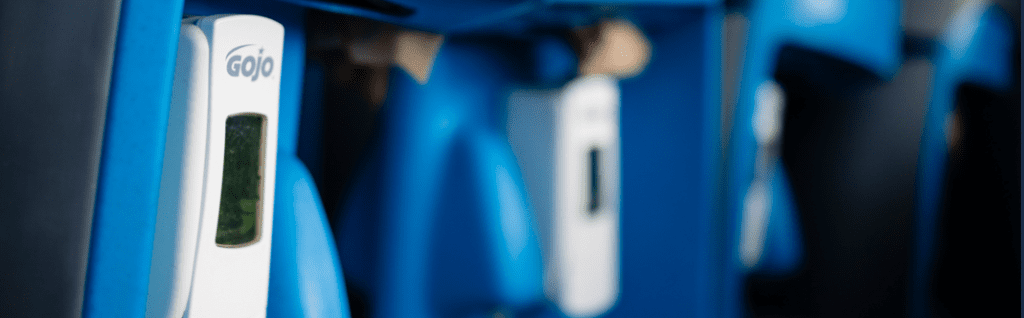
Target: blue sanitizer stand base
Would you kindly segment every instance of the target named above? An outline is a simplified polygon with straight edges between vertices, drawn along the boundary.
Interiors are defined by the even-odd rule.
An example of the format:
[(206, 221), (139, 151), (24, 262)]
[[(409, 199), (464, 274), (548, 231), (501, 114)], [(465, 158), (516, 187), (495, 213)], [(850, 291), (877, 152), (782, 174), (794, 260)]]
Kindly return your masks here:
[(387, 101), (381, 117), (383, 130), (381, 140), (340, 213), (338, 243), (349, 279), (367, 301), (365, 305), (372, 317), (465, 317), (517, 311), (528, 307), (542, 299), (540, 253), (522, 183), (515, 160), (505, 138), (500, 133), (497, 113), (503, 89), (517, 72), (505, 51), (497, 48), (498, 44), (449, 37), (442, 45), (427, 81), (422, 84), (401, 70), (392, 70)]

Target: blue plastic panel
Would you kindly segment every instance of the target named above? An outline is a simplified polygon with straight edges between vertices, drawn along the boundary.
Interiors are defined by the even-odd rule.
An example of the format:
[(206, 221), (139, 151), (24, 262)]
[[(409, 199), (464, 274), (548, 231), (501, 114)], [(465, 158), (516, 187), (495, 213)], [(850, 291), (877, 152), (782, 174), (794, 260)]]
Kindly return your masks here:
[(652, 47), (651, 60), (644, 72), (635, 77), (621, 81), (621, 156), (622, 174), (621, 227), (621, 288), (618, 302), (606, 317), (721, 317), (720, 278), (723, 224), (716, 203), (720, 154), (720, 61), (722, 8), (717, 6), (661, 11), (665, 15), (672, 16), (675, 22), (644, 28)]
[(541, 256), (518, 167), (505, 137), (500, 134), (498, 114), (504, 88), (522, 72), (515, 67), (513, 46), (490, 41), (449, 37), (437, 55), (428, 83), (419, 83), (400, 70), (392, 71), (388, 98), (382, 118), (383, 133), (378, 150), (356, 184), (339, 219), (339, 246), (350, 282), (365, 293), (373, 317), (428, 317), (489, 316), (492, 312), (523, 310), (542, 301)]
[(155, 1), (123, 0), (121, 10), (105, 128), (87, 271), (84, 303), (82, 315), (88, 317), (139, 317), (144, 316), (159, 188), (175, 58), (182, 11), (182, 1)]
[(346, 292), (332, 232), (323, 213), (323, 206), (311, 177), (299, 160), (292, 155), (279, 154), (276, 189), (275, 208), (274, 232), (267, 314), (268, 317), (349, 317), (348, 297)]

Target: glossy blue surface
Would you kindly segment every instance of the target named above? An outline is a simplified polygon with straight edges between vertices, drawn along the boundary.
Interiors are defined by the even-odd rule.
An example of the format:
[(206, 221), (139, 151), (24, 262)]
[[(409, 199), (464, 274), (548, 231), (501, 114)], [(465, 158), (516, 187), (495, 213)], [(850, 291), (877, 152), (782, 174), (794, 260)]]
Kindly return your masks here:
[(504, 136), (500, 133), (497, 113), (504, 89), (510, 80), (521, 76), (511, 61), (510, 47), (488, 42), (448, 38), (440, 49), (428, 82), (420, 84), (400, 70), (393, 70), (382, 123), (383, 133), (378, 151), (356, 184), (340, 219), (338, 244), (352, 284), (366, 294), (369, 310), (376, 317), (463, 317), (488, 314), (500, 310), (521, 310), (542, 301), (540, 252), (517, 164)]
[(651, 60), (642, 74), (620, 81), (621, 99), (620, 121), (622, 178), (621, 221), (621, 280), (619, 300), (606, 317), (721, 317), (721, 256), (723, 249), (723, 225), (717, 202), (720, 156), (720, 72), (722, 7), (716, 6), (662, 10), (673, 15), (675, 23), (644, 29), (652, 47)]
[(145, 312), (153, 238), (173, 75), (183, 1), (158, 1), (122, 0), (117, 35), (115, 53), (103, 141), (97, 193), (94, 210), (82, 316), (87, 317), (142, 317)]
[(725, 287), (727, 317), (739, 316), (742, 311), (742, 276), (753, 271), (774, 274), (790, 272), (799, 266), (804, 253), (800, 238), (797, 212), (792, 203), (792, 193), (781, 165), (777, 163), (769, 174), (774, 176), (770, 188), (772, 199), (764, 253), (754, 266), (748, 267), (740, 262), (738, 247), (744, 198), (754, 178), (757, 147), (752, 122), (756, 107), (756, 91), (761, 84), (773, 78), (779, 53), (784, 47), (792, 46), (827, 54), (860, 66), (882, 77), (893, 77), (900, 64), (900, 7), (898, 1), (836, 1), (814, 2), (794, 0), (763, 0), (752, 2), (748, 15), (750, 20), (743, 70), (741, 76), (727, 159), (725, 204), (730, 243), (725, 268)]
[(940, 217), (942, 194), (948, 159), (946, 119), (954, 112), (957, 89), (964, 84), (973, 84), (997, 91), (1007, 91), (1012, 81), (1012, 58), (1014, 35), (1011, 22), (1005, 14), (994, 6), (979, 5), (959, 12), (955, 15), (933, 57), (935, 68), (930, 105), (926, 115), (919, 156), (916, 204), (913, 268), (911, 274), (910, 317), (929, 317), (929, 279), (935, 258), (936, 234)]
[(274, 229), (267, 313), (267, 317), (349, 317), (348, 299), (332, 232), (323, 213), (313, 213), (323, 211), (323, 206), (311, 177), (302, 164), (294, 155), (279, 154), (276, 188)]

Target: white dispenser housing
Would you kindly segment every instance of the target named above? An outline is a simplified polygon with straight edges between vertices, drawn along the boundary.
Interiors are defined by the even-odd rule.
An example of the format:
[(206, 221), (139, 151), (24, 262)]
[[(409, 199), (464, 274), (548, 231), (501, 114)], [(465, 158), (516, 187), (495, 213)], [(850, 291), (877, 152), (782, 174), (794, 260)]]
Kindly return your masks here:
[(604, 313), (614, 305), (619, 293), (619, 246), (620, 154), (619, 119), (620, 97), (617, 79), (604, 75), (591, 75), (573, 80), (560, 90), (518, 90), (510, 96), (507, 126), (509, 138), (523, 172), (539, 226), (545, 261), (545, 292), (564, 313), (573, 317), (592, 317)]
[(264, 317), (266, 313), (273, 217), (280, 77), (284, 28), (274, 20), (252, 15), (216, 15), (182, 20), (168, 126), (146, 312), (147, 317)]

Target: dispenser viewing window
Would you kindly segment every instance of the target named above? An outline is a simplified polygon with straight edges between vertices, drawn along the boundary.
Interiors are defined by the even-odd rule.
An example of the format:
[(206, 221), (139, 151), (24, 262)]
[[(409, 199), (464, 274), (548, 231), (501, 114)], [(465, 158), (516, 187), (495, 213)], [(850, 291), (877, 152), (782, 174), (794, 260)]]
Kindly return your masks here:
[(588, 214), (591, 216), (595, 216), (599, 211), (601, 206), (601, 202), (600, 198), (601, 194), (601, 179), (600, 150), (595, 146), (590, 149), (589, 154), (589, 193)]
[(222, 247), (238, 247), (247, 245), (259, 240), (259, 226), (262, 209), (261, 193), (263, 180), (265, 145), (265, 129), (266, 119), (264, 115), (250, 113), (230, 116), (226, 121), (225, 134), (224, 162), (218, 222), (215, 242)]

